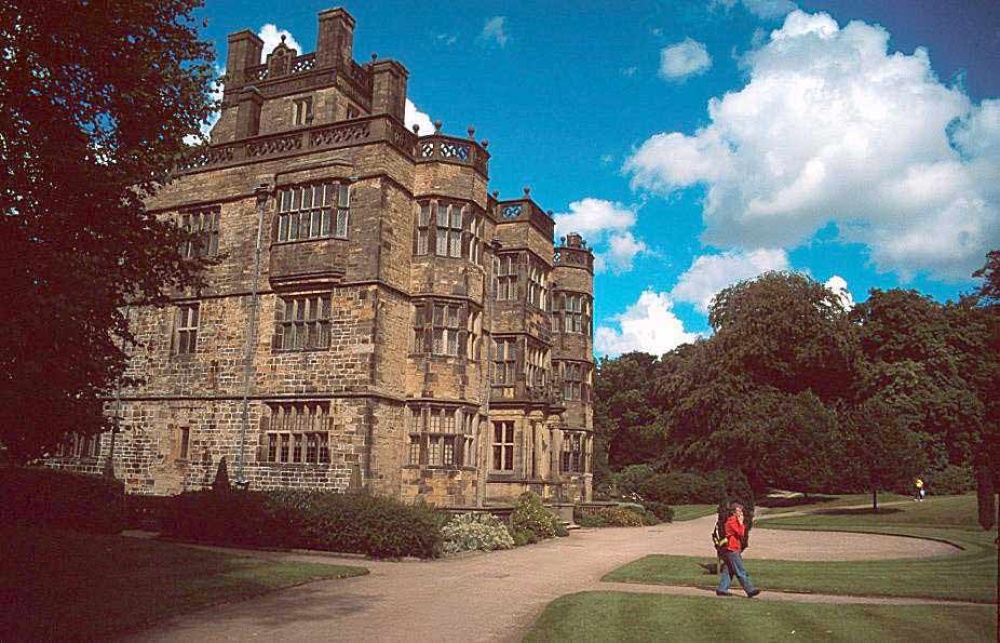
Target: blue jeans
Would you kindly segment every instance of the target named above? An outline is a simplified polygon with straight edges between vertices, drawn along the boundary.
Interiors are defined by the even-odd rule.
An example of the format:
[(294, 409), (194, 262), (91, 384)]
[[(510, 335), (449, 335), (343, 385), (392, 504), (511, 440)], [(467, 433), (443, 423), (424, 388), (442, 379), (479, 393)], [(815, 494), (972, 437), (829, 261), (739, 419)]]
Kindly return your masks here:
[(731, 584), (731, 580), (730, 571), (736, 577), (747, 594), (753, 592), (755, 588), (746, 571), (743, 564), (742, 558), (740, 553), (727, 550), (724, 553), (724, 563), (720, 569), (720, 580), (717, 588), (717, 592), (728, 592)]

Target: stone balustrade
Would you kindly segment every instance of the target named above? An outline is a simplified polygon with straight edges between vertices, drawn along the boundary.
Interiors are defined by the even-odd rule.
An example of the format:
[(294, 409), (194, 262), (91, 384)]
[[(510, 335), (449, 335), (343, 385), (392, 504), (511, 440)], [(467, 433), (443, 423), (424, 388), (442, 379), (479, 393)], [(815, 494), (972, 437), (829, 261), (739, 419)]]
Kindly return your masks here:
[[(237, 165), (250, 161), (285, 157), (318, 150), (342, 148), (383, 142), (388, 143), (417, 162), (441, 161), (469, 166), (487, 177), (489, 154), (475, 141), (440, 135), (428, 136), (419, 139), (394, 118), (380, 115), (321, 125), (202, 148), (177, 166), (178, 174), (184, 174)], [(551, 220), (529, 201), (530, 206), (542, 217)]]

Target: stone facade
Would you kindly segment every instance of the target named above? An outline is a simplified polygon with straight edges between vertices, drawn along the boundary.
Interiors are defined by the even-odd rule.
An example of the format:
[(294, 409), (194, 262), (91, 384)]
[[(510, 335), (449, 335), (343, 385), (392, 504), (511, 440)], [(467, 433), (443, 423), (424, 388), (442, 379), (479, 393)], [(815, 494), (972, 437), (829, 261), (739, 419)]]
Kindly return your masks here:
[[(253, 488), (298, 487), (344, 490), (360, 484), (377, 493), (453, 507), (503, 504), (530, 488), (554, 503), (591, 500), (593, 255), (578, 235), (569, 235), (562, 247), (554, 247), (552, 218), (533, 201), (527, 188), (521, 198), (501, 201), (488, 193), (488, 143), (439, 133), (420, 137), (402, 125), (408, 71), (397, 62), (375, 60), (360, 66), (352, 57), (354, 19), (342, 8), (320, 12), (317, 52), (303, 56), (282, 43), (259, 65), (263, 42), (248, 30), (230, 35), (222, 115), (212, 133), (212, 145), (189, 160), (147, 206), (199, 233), (187, 252), (215, 257), (203, 289), (176, 293), (172, 307), (132, 307), (131, 326), (140, 343), (131, 356), (129, 375), (142, 380), (107, 404), (121, 420), (110, 462), (131, 493), (172, 494), (209, 486), (223, 456), (234, 480), (242, 478)], [(95, 470), (112, 454), (111, 435), (97, 448), (72, 448), (52, 465)]]

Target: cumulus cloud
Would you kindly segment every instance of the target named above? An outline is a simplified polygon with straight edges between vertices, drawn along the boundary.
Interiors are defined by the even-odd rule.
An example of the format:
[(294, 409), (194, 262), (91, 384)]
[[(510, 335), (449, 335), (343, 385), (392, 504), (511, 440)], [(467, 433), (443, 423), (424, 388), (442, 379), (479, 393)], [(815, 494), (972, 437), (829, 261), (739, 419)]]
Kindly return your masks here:
[(604, 355), (614, 356), (633, 351), (641, 351), (660, 356), (682, 344), (695, 341), (700, 335), (684, 331), (683, 323), (672, 311), (672, 302), (668, 294), (646, 290), (640, 296), (638, 300), (623, 313), (613, 317), (612, 321), (618, 328), (602, 325), (597, 328), (595, 334), (595, 347), (598, 352)]
[(846, 280), (838, 275), (834, 275), (824, 283), (826, 288), (838, 296), (843, 306), (847, 309), (853, 308), (855, 304), (853, 297), (849, 289)]
[(619, 203), (589, 197), (569, 203), (569, 212), (553, 214), (556, 229), (555, 236), (559, 237), (575, 231), (591, 242), (595, 242), (606, 233), (612, 231), (624, 231), (631, 227), (636, 222), (636, 215), (634, 210)]
[(506, 16), (496, 16), (488, 19), (485, 24), (480, 37), (485, 41), (490, 42), (494, 42), (502, 48), (507, 44), (508, 36), (506, 32)]
[(645, 242), (635, 238), (631, 231), (612, 235), (608, 240), (608, 250), (599, 255), (603, 268), (609, 268), (612, 272), (619, 274), (632, 270), (634, 258), (642, 253), (648, 253), (649, 249)]
[(687, 37), (684, 41), (665, 47), (661, 50), (661, 60), (659, 72), (661, 77), (670, 80), (680, 80), (706, 72), (711, 67), (712, 61), (705, 45)]
[(282, 29), (278, 29), (276, 25), (271, 23), (266, 23), (260, 29), (257, 35), (262, 39), (264, 44), (261, 54), (261, 63), (266, 62), (266, 58), (281, 41), (283, 35), (285, 38), (285, 44), (289, 47), (296, 50), (301, 56), (303, 49), (288, 30)]
[(797, 5), (789, 0), (713, 0), (709, 7), (714, 8), (721, 7), (727, 10), (731, 10), (739, 4), (752, 14), (765, 20), (771, 20), (784, 17), (789, 13), (797, 8)]
[(780, 249), (758, 249), (747, 252), (743, 251), (734, 251), (713, 255), (703, 255), (696, 258), (690, 267), (679, 278), (677, 283), (669, 294), (674, 301), (692, 303), (699, 312), (707, 314), (713, 297), (723, 289), (740, 281), (751, 279), (768, 271), (787, 270), (790, 266), (787, 253)]
[(418, 136), (424, 136), (435, 133), (436, 128), (434, 126), (429, 115), (419, 110), (408, 97), (405, 101), (404, 112), (404, 123), (406, 127), (412, 131), (413, 125), (419, 125)]
[(934, 75), (927, 52), (919, 48), (911, 55), (888, 51), (889, 33), (880, 27), (854, 21), (842, 28), (827, 14), (809, 14), (796, 10), (787, 16), (782, 27), (746, 59), (751, 77), (745, 87), (708, 102), (709, 124), (691, 134), (664, 131), (647, 139), (624, 164), (635, 188), (666, 194), (698, 185), (703, 187), (704, 241), (723, 248), (793, 248), (807, 241), (819, 230), (833, 223), (843, 241), (865, 243), (879, 269), (896, 272), (905, 279), (921, 271), (940, 278), (967, 277), (1000, 234), (1000, 102), (989, 99), (975, 106), (961, 88), (944, 85)]
[(580, 233), (597, 251), (595, 255), (595, 271), (603, 272), (609, 269), (617, 274), (631, 270), (636, 256), (650, 251), (645, 242), (636, 238), (630, 229), (636, 223), (636, 213), (634, 208), (615, 202), (589, 197), (570, 203), (568, 212), (553, 215), (556, 227), (555, 236), (558, 238), (572, 232)]

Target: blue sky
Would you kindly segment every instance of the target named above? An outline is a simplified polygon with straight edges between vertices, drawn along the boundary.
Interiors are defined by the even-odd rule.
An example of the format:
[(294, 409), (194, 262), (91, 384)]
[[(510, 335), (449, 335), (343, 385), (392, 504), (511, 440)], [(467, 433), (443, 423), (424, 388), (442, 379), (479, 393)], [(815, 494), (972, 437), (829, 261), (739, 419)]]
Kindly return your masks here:
[[(861, 302), (871, 288), (911, 287), (943, 301), (973, 288), (969, 275), (1000, 241), (1000, 2), (920, 0), (741, 0), (601, 2), (592, 1), (502, 2), (441, 1), (424, 5), (393, 1), (344, 4), (356, 19), (355, 58), (364, 63), (374, 51), (409, 68), (410, 119), (443, 121), (443, 132), (461, 136), (474, 123), (477, 138), (490, 140), (492, 188), (512, 199), (528, 184), (537, 203), (556, 212), (557, 234), (580, 230), (598, 253), (595, 317), (597, 354), (642, 350), (659, 354), (709, 331), (705, 309), (713, 294), (730, 283), (773, 269), (799, 270)], [(330, 3), (207, 1), (201, 14), (224, 65), (226, 34), (245, 28), (262, 34), (271, 47), (285, 31), (304, 53), (315, 49), (316, 14)]]

